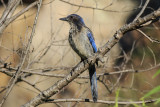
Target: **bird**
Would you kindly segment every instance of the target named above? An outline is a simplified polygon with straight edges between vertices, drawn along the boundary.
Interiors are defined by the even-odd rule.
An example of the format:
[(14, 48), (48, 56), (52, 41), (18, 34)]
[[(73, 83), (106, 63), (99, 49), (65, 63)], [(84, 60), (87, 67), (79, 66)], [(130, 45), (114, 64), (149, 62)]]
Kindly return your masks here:
[[(81, 59), (81, 61), (83, 61), (92, 56), (97, 52), (97, 49), (94, 37), (93, 36), (92, 31), (86, 26), (82, 17), (76, 14), (71, 14), (66, 17), (62, 18), (60, 18), (60, 20), (68, 22), (70, 26), (69, 35), (68, 40), (71, 47), (80, 57)], [(98, 96), (97, 82), (96, 71), (95, 64), (90, 64), (89, 67), (89, 72), (91, 88), (92, 97), (94, 102), (97, 102)], [(98, 62), (95, 63), (98, 65)]]

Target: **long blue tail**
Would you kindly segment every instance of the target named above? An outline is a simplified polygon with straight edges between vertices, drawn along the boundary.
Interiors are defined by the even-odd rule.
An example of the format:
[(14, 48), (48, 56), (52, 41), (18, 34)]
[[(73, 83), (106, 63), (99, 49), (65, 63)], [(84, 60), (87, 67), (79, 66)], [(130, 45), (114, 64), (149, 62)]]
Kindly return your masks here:
[(98, 92), (97, 87), (97, 83), (96, 70), (95, 65), (90, 65), (89, 70), (90, 81), (91, 87), (92, 97), (94, 102), (96, 102), (98, 98)]

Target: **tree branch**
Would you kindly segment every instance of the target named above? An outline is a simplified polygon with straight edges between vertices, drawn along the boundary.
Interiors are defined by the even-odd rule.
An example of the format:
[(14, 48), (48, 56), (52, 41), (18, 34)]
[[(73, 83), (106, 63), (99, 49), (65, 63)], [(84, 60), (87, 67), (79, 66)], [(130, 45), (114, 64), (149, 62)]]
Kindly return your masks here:
[[(46, 101), (48, 102), (46, 103), (50, 103), (65, 102), (87, 102), (96, 103), (92, 100), (88, 99), (50, 99)], [(150, 99), (152, 100), (138, 101), (119, 101), (117, 102), (119, 105), (123, 105), (138, 104), (144, 104), (156, 102), (158, 99)], [(112, 104), (112, 105), (117, 103), (115, 101), (111, 101), (97, 100), (96, 104), (97, 103), (104, 104)]]
[(153, 20), (160, 16), (160, 9), (158, 9), (158, 10), (142, 18), (139, 18), (131, 23), (127, 25), (125, 25), (119, 29), (107, 43), (102, 47), (99, 50), (95, 55), (80, 63), (75, 66), (67, 76), (63, 79), (57, 82), (52, 86), (46, 90), (45, 90), (38, 95), (30, 101), (24, 105), (22, 106), (25, 107), (32, 107), (37, 106), (45, 102), (46, 102), (47, 99), (56, 94), (67, 85), (76, 78), (82, 73), (89, 68), (89, 64), (91, 63), (95, 63), (97, 59), (101, 58), (102, 57), (108, 52), (109, 52), (114, 45), (117, 44), (117, 43), (123, 35), (124, 34), (129, 31), (143, 27), (146, 22)]

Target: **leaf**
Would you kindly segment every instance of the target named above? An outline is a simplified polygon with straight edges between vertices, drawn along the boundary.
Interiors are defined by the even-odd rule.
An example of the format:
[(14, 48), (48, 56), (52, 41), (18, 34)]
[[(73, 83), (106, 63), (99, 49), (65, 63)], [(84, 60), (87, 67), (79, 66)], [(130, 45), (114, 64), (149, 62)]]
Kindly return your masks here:
[(132, 105), (135, 107), (141, 107), (138, 105), (133, 103)]
[(118, 102), (119, 90), (120, 90), (119, 88), (116, 92), (116, 96), (115, 103), (114, 107), (118, 107)]
[(154, 104), (156, 104), (160, 103), (160, 98), (158, 99), (157, 100)]
[(156, 77), (156, 76), (160, 74), (160, 70), (159, 70), (153, 75), (152, 79)]
[(141, 98), (141, 100), (145, 100), (143, 99), (146, 98), (152, 95), (153, 94), (154, 94), (160, 91), (160, 86), (158, 86), (156, 87), (150, 91)]

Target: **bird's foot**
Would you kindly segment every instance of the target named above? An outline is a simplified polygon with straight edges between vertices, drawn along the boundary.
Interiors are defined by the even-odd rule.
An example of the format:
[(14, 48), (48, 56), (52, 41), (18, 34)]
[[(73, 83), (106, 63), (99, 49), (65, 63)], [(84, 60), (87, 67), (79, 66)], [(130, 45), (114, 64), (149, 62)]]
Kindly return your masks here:
[(88, 61), (89, 64), (92, 65), (93, 65), (95, 61), (94, 60), (93, 58), (89, 58)]

